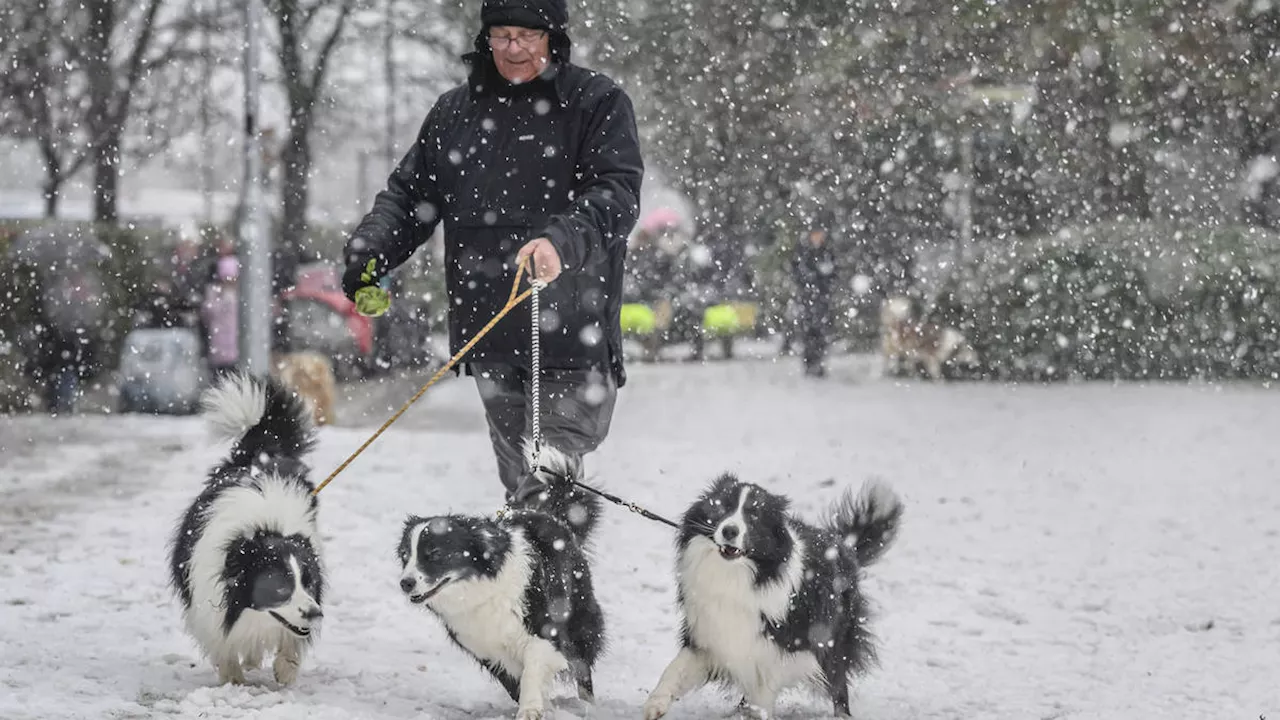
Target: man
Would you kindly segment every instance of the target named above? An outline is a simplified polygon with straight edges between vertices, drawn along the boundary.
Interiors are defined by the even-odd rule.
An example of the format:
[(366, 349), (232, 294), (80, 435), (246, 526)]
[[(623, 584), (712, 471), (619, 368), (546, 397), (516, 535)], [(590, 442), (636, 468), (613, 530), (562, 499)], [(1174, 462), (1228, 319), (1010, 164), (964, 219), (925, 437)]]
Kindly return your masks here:
[(835, 263), (834, 256), (827, 242), (831, 223), (825, 218), (813, 224), (806, 238), (801, 241), (793, 258), (793, 268), (802, 333), (804, 371), (806, 376), (822, 378), (827, 374), (825, 363), (832, 303), (831, 298), (835, 276)]
[[(598, 447), (609, 431), (617, 389), (625, 384), (619, 319), (627, 238), (637, 221), (643, 168), (633, 109), (628, 95), (607, 77), (571, 64), (566, 0), (484, 0), (475, 51), (463, 57), (471, 66), (467, 82), (444, 94), (430, 111), (415, 141), (347, 243), (344, 292), (368, 311), (386, 310), (385, 293), (377, 288), (390, 271), (404, 263), (443, 220), (451, 351), (458, 351), (505, 305), (519, 260), (529, 256), (534, 276), (550, 284), (541, 292), (542, 428), (546, 442), (580, 458)], [(471, 351), (463, 370), (476, 379), (507, 499), (521, 500), (532, 488), (520, 487), (525, 471), (520, 442), (530, 433), (530, 314), (524, 305), (499, 322)]]

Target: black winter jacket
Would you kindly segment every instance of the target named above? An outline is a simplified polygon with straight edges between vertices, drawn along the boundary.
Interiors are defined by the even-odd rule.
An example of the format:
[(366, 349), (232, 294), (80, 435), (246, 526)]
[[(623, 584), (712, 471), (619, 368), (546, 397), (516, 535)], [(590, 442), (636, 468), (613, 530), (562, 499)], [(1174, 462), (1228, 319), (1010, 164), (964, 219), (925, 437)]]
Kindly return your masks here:
[[(496, 73), (491, 57), (472, 52), (473, 73), (467, 82), (442, 95), (429, 113), (416, 140), (346, 244), (347, 263), (381, 255), (392, 269), (406, 261), (443, 220), (451, 352), (458, 352), (505, 304), (515, 275), (515, 253), (532, 238), (548, 237), (564, 264), (561, 276), (541, 293), (543, 367), (552, 368), (593, 368), (612, 373), (619, 386), (625, 384), (619, 316), (627, 240), (637, 220), (643, 168), (633, 108), (628, 95), (608, 77), (565, 62), (555, 62), (536, 80), (514, 87)], [(466, 361), (529, 366), (530, 314), (525, 303), (502, 320), (472, 350)]]

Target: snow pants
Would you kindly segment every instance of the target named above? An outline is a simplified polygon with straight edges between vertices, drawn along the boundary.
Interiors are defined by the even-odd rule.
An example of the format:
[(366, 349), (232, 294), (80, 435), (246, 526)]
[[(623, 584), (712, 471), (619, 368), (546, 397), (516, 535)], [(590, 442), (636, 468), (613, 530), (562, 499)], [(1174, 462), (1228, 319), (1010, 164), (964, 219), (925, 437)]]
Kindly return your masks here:
[[(616, 401), (617, 387), (611, 374), (592, 370), (544, 369), (541, 381), (541, 427), (544, 443), (579, 459), (598, 448), (608, 434)], [(474, 363), (471, 367), (483, 405), (500, 478), (508, 495), (516, 489), (526, 470), (522, 447), (524, 440), (532, 438), (532, 400), (529, 373), (526, 369), (505, 365)]]

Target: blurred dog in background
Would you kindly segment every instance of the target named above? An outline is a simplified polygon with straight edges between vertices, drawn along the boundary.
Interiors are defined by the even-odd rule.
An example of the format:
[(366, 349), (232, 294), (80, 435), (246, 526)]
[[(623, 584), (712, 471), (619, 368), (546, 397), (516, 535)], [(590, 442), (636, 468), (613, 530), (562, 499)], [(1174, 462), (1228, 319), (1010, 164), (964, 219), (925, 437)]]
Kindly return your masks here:
[(332, 424), (335, 420), (336, 380), (332, 362), (327, 356), (314, 351), (300, 351), (278, 355), (274, 363), (275, 374), (279, 381), (306, 401), (312, 412), (315, 425)]
[(960, 330), (954, 327), (941, 324), (929, 318), (918, 300), (902, 295), (888, 297), (882, 305), (880, 314), (881, 330), (881, 351), (886, 373), (899, 374), (905, 371), (914, 371), (922, 365), (934, 381), (943, 379), (943, 367), (948, 364), (976, 365), (980, 357)]

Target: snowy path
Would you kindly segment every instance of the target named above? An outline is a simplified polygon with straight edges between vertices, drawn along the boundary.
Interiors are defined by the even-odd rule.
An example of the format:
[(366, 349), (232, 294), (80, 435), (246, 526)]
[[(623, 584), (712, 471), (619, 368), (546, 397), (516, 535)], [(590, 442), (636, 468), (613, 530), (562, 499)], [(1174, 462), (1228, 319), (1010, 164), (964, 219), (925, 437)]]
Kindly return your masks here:
[[(1280, 409), (1274, 392), (1251, 387), (1126, 386), (1024, 387), (802, 381), (794, 367), (749, 361), (701, 366), (632, 367), (632, 380), (621, 396), (612, 436), (588, 468), (610, 489), (674, 516), (714, 474), (728, 469), (792, 494), (798, 511), (811, 516), (842, 488), (874, 475), (892, 480), (909, 505), (903, 538), (870, 574), (866, 587), (878, 607), (883, 666), (858, 684), (854, 716), (867, 719), (964, 718), (1280, 718), (1280, 448)], [(492, 511), (499, 494), (473, 386), (464, 379), (435, 388), (320, 497), (332, 585), (322, 638), (295, 688), (280, 692), (265, 669), (250, 674), (251, 687), (221, 687), (180, 630), (178, 607), (165, 586), (165, 546), (170, 528), (223, 448), (209, 446), (198, 420), (165, 418), (0, 418), (0, 719), (63, 718), (461, 719), (510, 717), (514, 709), (499, 688), (448, 644), (435, 622), (400, 598), (393, 549), (404, 512)], [(597, 589), (611, 621), (612, 649), (598, 667), (596, 718), (633, 718), (676, 647), (669, 530), (612, 508), (597, 539)], [(372, 428), (324, 428), (314, 466), (321, 478), (361, 442)], [(715, 718), (731, 709), (728, 700), (706, 689), (675, 705), (671, 718)], [(781, 704), (787, 717), (827, 716), (828, 704), (796, 695)]]

